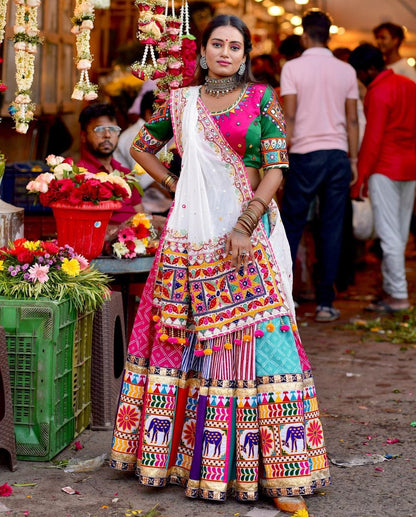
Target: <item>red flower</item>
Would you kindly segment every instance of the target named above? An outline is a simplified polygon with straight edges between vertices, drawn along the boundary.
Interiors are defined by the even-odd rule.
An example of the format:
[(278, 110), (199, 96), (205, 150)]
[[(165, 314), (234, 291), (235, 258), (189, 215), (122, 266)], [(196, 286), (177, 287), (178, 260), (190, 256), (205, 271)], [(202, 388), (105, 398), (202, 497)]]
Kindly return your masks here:
[(269, 456), (271, 451), (273, 450), (273, 446), (274, 442), (273, 440), (273, 436), (270, 431), (267, 427), (262, 427), (260, 430), (261, 449), (263, 453), (265, 456)]
[(113, 191), (112, 186), (111, 184), (107, 185), (108, 184), (101, 183), (98, 189), (97, 193), (100, 200), (106, 200), (110, 199), (113, 195)]
[(134, 228), (135, 233), (137, 238), (140, 239), (142, 239), (148, 237), (150, 234), (150, 232), (148, 228), (142, 224), (139, 224), (138, 226)]
[(127, 247), (130, 252), (133, 252), (135, 249), (135, 243), (132, 241), (125, 241), (124, 243), (126, 247)]
[(135, 407), (133, 406), (125, 406), (121, 406), (118, 414), (117, 423), (118, 428), (124, 431), (130, 431), (138, 423), (138, 419), (139, 415)]
[(42, 244), (43, 249), (48, 253), (52, 255), (58, 253), (59, 249), (59, 247), (55, 244), (52, 242), (43, 241)]
[(82, 203), (83, 199), (82, 196), (82, 192), (81, 194), (80, 189), (74, 189), (70, 194), (68, 199), (69, 203), (76, 205)]
[(13, 492), (13, 490), (11, 486), (6, 483), (4, 483), (4, 484), (0, 486), (0, 497), (6, 497), (10, 496)]
[(124, 199), (128, 197), (129, 195), (126, 189), (124, 189), (121, 185), (117, 184), (113, 184), (113, 188), (114, 196), (121, 197)]
[(182, 437), (186, 447), (193, 449), (195, 445), (196, 424), (194, 420), (189, 420), (191, 421), (188, 421), (184, 428), (183, 435), (183, 437)]
[(312, 444), (312, 446), (316, 448), (322, 446), (323, 440), (323, 433), (319, 421), (316, 420), (309, 423), (306, 434), (308, 442)]
[(19, 262), (23, 264), (27, 263), (30, 264), (32, 263), (34, 258), (34, 254), (28, 250), (26, 249), (24, 249), (24, 250), (17, 254), (16, 257)]
[(84, 448), (83, 447), (80, 441), (76, 441), (74, 444), (74, 446), (76, 450), (80, 450)]

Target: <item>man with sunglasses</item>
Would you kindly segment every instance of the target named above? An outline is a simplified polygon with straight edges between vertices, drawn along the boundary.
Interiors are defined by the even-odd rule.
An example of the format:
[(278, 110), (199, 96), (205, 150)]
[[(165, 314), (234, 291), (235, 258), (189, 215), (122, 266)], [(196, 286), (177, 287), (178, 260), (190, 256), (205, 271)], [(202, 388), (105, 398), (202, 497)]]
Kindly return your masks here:
[[(79, 121), (81, 128), (81, 159), (76, 165), (84, 168), (93, 173), (104, 172), (110, 173), (117, 170), (124, 174), (130, 173), (130, 170), (123, 166), (113, 158), (113, 154), (117, 146), (121, 129), (117, 124), (115, 111), (112, 105), (105, 103), (95, 103), (89, 105), (83, 109), (79, 117)], [(132, 197), (124, 201), (121, 209), (114, 212), (109, 224), (120, 224), (139, 211), (141, 211), (141, 197), (136, 188), (132, 188)]]

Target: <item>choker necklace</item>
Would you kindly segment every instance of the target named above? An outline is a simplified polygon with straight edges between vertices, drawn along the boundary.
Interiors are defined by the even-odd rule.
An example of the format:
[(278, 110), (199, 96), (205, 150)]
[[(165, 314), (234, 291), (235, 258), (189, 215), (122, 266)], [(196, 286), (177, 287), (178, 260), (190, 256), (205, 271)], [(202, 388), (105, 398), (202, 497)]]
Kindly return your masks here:
[(205, 90), (208, 95), (219, 97), (235, 90), (240, 84), (240, 80), (237, 74), (230, 77), (217, 79), (207, 76), (205, 78)]

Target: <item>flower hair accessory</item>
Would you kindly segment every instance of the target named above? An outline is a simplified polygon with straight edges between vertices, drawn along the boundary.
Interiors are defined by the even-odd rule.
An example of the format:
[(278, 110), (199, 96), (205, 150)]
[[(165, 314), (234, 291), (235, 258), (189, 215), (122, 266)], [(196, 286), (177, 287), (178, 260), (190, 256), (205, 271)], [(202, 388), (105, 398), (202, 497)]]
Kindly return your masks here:
[(117, 237), (116, 241), (112, 243), (113, 254), (118, 258), (123, 258), (127, 259), (135, 258), (139, 256), (154, 255), (159, 245), (158, 232), (152, 223), (152, 216), (142, 213), (137, 213), (125, 223), (121, 229), (117, 233)]
[(45, 297), (57, 301), (67, 298), (78, 311), (95, 310), (101, 306), (108, 297), (109, 293), (108, 287), (109, 277), (90, 266), (86, 258), (74, 252), (73, 248), (67, 245), (60, 247), (53, 241), (31, 241), (23, 238), (14, 241), (7, 247), (0, 248), (0, 295), (14, 298), (23, 299)]
[(125, 178), (127, 178), (117, 171), (110, 173), (100, 172), (95, 174), (76, 166), (71, 158), (64, 158), (60, 156), (50, 155), (46, 158), (47, 165), (51, 168), (51, 172), (42, 173), (27, 184), (26, 189), (31, 193), (38, 195), (40, 203), (45, 206), (50, 206), (52, 202), (67, 201), (75, 206), (87, 201), (97, 204), (101, 201), (118, 200), (122, 200), (131, 197), (131, 189)]

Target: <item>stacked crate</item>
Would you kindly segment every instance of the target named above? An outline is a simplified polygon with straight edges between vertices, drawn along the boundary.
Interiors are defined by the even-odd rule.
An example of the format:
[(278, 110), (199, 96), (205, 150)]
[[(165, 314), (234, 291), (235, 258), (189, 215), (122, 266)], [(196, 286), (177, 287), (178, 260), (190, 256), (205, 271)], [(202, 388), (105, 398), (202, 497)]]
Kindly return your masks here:
[(78, 315), (67, 300), (58, 302), (45, 299), (31, 300), (16, 300), (0, 297), (0, 324), (5, 330), (10, 375), (16, 444), (17, 459), (40, 461), (48, 461), (66, 447), (89, 423), (91, 408), (90, 378), (91, 372), (92, 313)]

